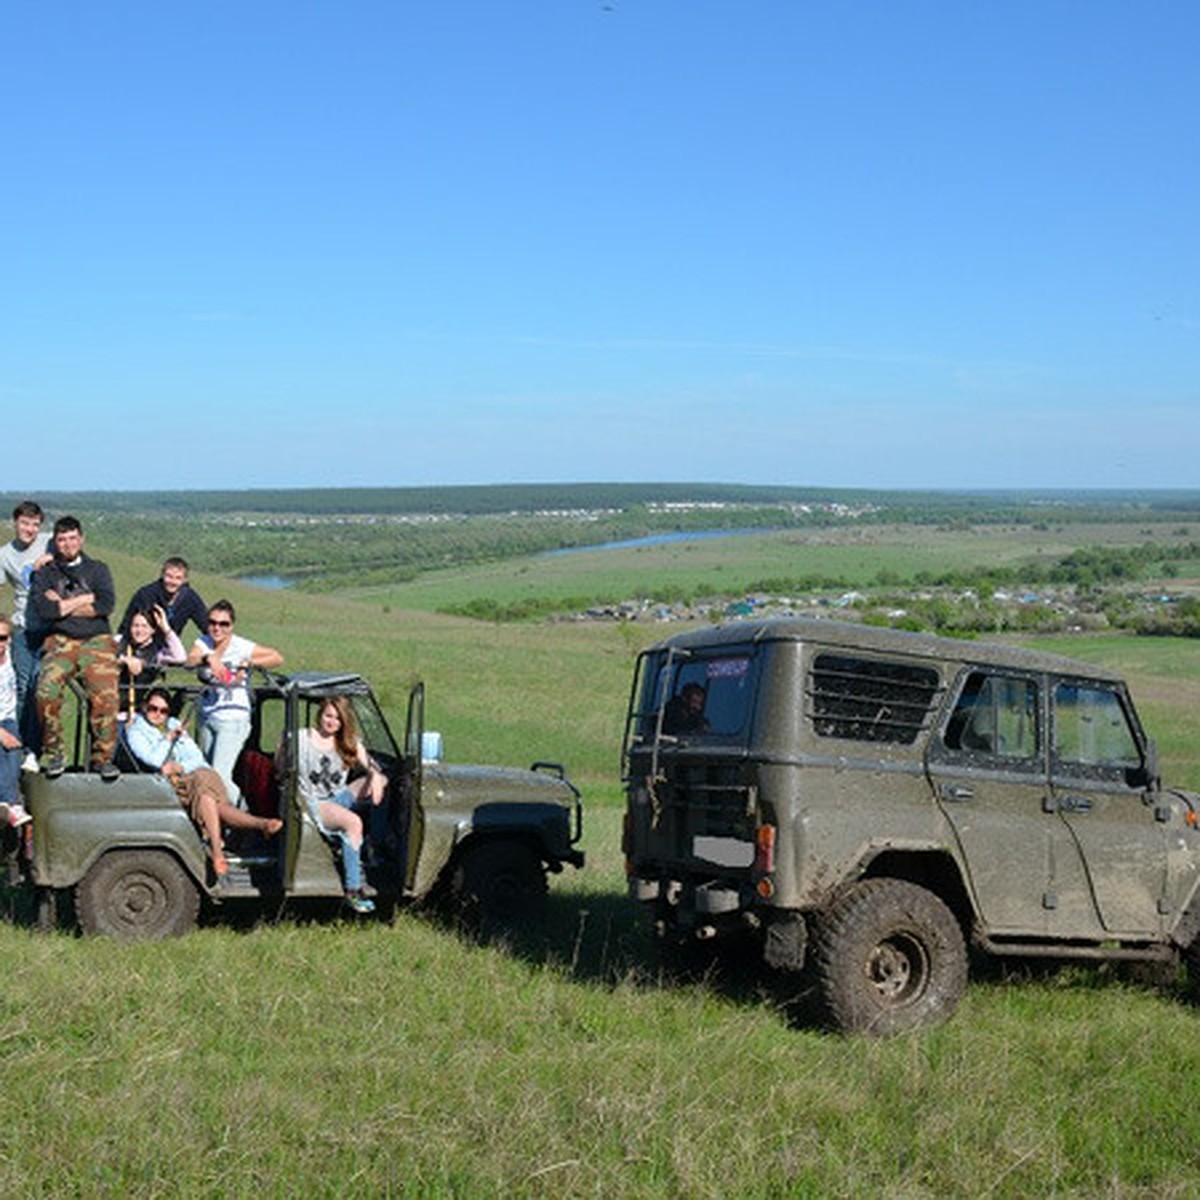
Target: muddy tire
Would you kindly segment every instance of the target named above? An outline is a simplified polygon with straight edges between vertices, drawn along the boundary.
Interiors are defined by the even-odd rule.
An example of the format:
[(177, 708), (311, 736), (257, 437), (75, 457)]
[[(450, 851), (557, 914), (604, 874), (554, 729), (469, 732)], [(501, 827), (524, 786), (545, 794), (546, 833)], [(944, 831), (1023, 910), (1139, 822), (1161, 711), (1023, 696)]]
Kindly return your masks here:
[(1200, 938), (1196, 938), (1188, 947), (1184, 949), (1181, 956), (1184, 969), (1184, 993), (1187, 1000), (1193, 1005), (1200, 1006)]
[(526, 928), (539, 922), (544, 915), (547, 887), (546, 874), (539, 859), (526, 844), (514, 841), (493, 841), (469, 848), (456, 865), (451, 881), (451, 895), (459, 916), (471, 926), (486, 934)]
[(903, 880), (871, 879), (857, 883), (836, 900), (820, 922), (815, 957), (817, 983), (828, 1022), (842, 1032), (886, 1036), (931, 1025), (948, 1018), (966, 989), (967, 959), (961, 928), (947, 906), (928, 890)]
[(199, 910), (199, 893), (194, 882), (174, 857), (162, 850), (112, 851), (96, 861), (76, 887), (75, 904), (79, 924), (85, 933), (108, 936), (121, 941), (155, 940), (182, 934), (195, 927)]

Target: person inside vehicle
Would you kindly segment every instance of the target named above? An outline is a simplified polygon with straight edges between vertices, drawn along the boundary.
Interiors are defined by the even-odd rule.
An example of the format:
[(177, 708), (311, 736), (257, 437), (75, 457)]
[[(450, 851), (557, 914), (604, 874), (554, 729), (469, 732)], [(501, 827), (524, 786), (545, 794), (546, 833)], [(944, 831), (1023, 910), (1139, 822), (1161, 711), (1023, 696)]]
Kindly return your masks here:
[(223, 824), (233, 828), (252, 829), (270, 838), (282, 830), (282, 819), (252, 816), (231, 804), (221, 777), (206, 761), (198, 746), (182, 727), (178, 719), (170, 715), (170, 694), (164, 687), (154, 687), (147, 693), (141, 710), (127, 726), (125, 740), (130, 753), (143, 764), (155, 768), (169, 781), (193, 820), (207, 837), (214, 873), (221, 880), (228, 872), (221, 831)]
[(693, 682), (686, 684), (668, 703), (664, 711), (663, 732), (669, 734), (704, 732), (709, 729), (709, 722), (703, 714), (707, 696), (706, 689), (698, 683)]
[(343, 697), (329, 697), (321, 702), (315, 727), (300, 730), (298, 736), (297, 782), (300, 793), (322, 834), (341, 843), (343, 879), (346, 903), (357, 913), (374, 912), (374, 903), (362, 893), (361, 851), (363, 839), (363, 820), (355, 808), (367, 802), (377, 809), (382, 803), (387, 784), (387, 776), (371, 759), (357, 731), (357, 726), (348, 700)]

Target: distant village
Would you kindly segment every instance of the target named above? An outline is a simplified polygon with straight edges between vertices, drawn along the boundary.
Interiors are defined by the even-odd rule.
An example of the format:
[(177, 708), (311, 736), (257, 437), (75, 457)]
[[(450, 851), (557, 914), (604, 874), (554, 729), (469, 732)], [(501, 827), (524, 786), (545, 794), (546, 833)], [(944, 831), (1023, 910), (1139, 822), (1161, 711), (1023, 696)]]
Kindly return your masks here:
[(1191, 616), (1200, 606), (1200, 598), (1185, 592), (1137, 591), (1049, 587), (1038, 590), (997, 590), (982, 598), (973, 589), (914, 589), (909, 592), (888, 589), (886, 596), (858, 591), (800, 596), (757, 594), (708, 598), (692, 603), (665, 603), (649, 598), (629, 599), (618, 604), (595, 606), (559, 619), (576, 621), (699, 622), (723, 623), (757, 618), (798, 616), (855, 621), (917, 630), (983, 633), (1004, 631), (1055, 632), (1093, 632), (1116, 628), (1155, 632), (1155, 623), (1178, 624), (1180, 606)]

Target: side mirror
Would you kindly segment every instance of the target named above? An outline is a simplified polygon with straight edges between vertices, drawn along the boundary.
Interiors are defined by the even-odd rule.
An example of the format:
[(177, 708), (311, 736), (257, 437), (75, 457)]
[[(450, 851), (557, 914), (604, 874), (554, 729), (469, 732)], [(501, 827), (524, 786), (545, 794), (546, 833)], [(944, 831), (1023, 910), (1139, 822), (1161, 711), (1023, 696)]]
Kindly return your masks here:
[(431, 731), (422, 732), (421, 747), (422, 761), (426, 763), (436, 763), (442, 761), (443, 751), (443, 742), (441, 732)]
[(1158, 790), (1161, 785), (1158, 763), (1156, 742), (1149, 738), (1144, 750), (1143, 761), (1140, 766), (1129, 769), (1126, 773), (1127, 784), (1132, 787), (1140, 787), (1152, 790)]

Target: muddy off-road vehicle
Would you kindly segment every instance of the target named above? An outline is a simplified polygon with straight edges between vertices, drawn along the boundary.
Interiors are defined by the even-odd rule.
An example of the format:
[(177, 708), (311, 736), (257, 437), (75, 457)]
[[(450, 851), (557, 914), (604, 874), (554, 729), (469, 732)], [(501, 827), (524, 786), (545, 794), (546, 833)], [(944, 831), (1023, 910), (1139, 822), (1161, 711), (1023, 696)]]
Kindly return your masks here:
[[(166, 780), (119, 749), (120, 778), (110, 781), (89, 770), (84, 696), (77, 691), (76, 754), (64, 775), (25, 774), (22, 784), (31, 821), (28, 876), (39, 895), (44, 920), (59, 910), (58, 900), (69, 894), (81, 929), (122, 939), (156, 938), (185, 932), (195, 924), (204, 898), (216, 902), (261, 901), (276, 907), (287, 898), (340, 897), (344, 891), (334, 846), (318, 829), (298, 791), (295, 770), (278, 769), (274, 758), (282, 745), (285, 762), (295, 763), (297, 731), (315, 724), (322, 701), (333, 695), (348, 698), (369, 756), (389, 777), (385, 800), (377, 817), (366, 870), (368, 890), (387, 907), (399, 900), (442, 899), (471, 921), (498, 926), (535, 919), (545, 897), (548, 873), (583, 864), (580, 795), (558, 764), (536, 763), (530, 770), (443, 764), (438, 735), (423, 733), (424, 691), (420, 684), (410, 694), (404, 744), (397, 745), (365, 679), (355, 674), (274, 676), (264, 673), (253, 683), (253, 729), (234, 773), (250, 811), (284, 819), (283, 831), (273, 837), (230, 830), (226, 836), (227, 877), (218, 885), (199, 833)], [(186, 724), (201, 689), (193, 675), (171, 671), (166, 681), (177, 713)]]
[(967, 984), (967, 944), (995, 956), (1187, 963), (1194, 982), (1200, 970), (1200, 796), (1161, 787), (1154, 753), (1120, 677), (1057, 655), (813, 619), (775, 619), (686, 632), (640, 655), (629, 708), (623, 758), (627, 803), (624, 844), (631, 894), (647, 908), (655, 932), (669, 947), (710, 940), (714, 947), (752, 944), (770, 967), (809, 974), (830, 1023), (843, 1030), (890, 1034), (949, 1016)]

